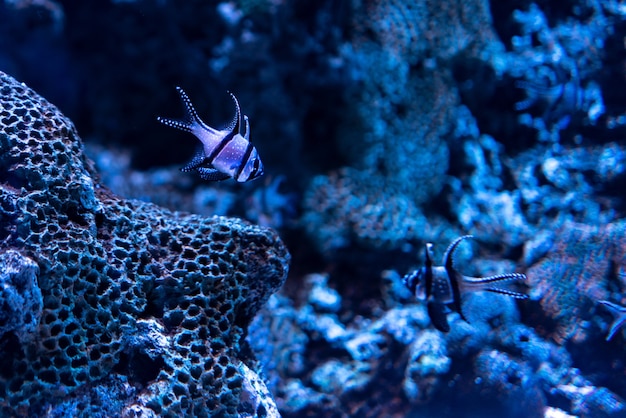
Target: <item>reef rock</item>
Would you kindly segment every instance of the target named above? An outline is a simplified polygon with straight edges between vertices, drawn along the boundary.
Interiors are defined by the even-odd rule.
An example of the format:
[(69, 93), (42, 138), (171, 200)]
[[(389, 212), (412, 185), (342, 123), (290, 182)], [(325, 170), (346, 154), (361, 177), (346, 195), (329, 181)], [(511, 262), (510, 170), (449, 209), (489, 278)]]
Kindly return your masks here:
[(6, 320), (0, 336), (0, 415), (5, 416), (225, 416), (271, 416), (276, 407), (253, 376), (258, 372), (257, 362), (251, 359), (243, 335), (254, 314), (285, 281), (290, 255), (274, 231), (238, 220), (219, 217), (209, 218), (169, 211), (149, 203), (122, 199), (100, 185), (91, 161), (83, 153), (83, 145), (72, 123), (60, 111), (23, 84), (0, 72), (0, 262), (7, 264), (13, 259), (20, 262), (16, 272), (0, 271), (0, 278), (13, 286), (2, 294)]

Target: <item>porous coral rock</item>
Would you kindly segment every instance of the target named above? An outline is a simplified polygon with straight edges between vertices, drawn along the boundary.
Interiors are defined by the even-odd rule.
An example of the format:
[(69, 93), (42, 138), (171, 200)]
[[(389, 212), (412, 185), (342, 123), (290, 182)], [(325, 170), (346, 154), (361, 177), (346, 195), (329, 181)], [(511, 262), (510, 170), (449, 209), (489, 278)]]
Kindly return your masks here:
[(437, 218), (429, 222), (411, 198), (405, 195), (387, 192), (385, 178), (368, 171), (362, 171), (349, 168), (345, 168), (313, 179), (304, 197), (305, 214), (301, 217), (304, 227), (320, 251), (328, 255), (354, 244), (380, 249), (396, 248), (407, 242), (422, 238), (431, 239), (444, 235), (449, 226), (445, 221)]
[[(235, 416), (240, 412), (250, 413), (248, 402), (243, 409), (240, 399), (246, 378), (240, 364), (255, 363), (243, 354), (243, 336), (247, 325), (266, 299), (281, 286), (287, 274), (289, 254), (273, 230), (222, 217), (207, 218), (169, 211), (149, 203), (121, 199), (99, 184), (92, 162), (83, 154), (83, 145), (71, 121), (42, 97), (4, 73), (0, 73), (0, 251), (16, 250), (35, 261), (40, 268), (39, 284), (43, 297), (43, 307), (33, 344), (14, 344), (12, 332), (4, 334), (0, 348), (0, 408), (3, 415), (37, 415), (52, 398), (60, 404), (108, 375), (123, 374), (140, 390), (125, 401), (126, 411), (151, 411), (161, 416)], [(74, 415), (89, 415), (90, 406), (82, 403)]]
[(434, 393), (443, 383), (442, 376), (449, 372), (452, 362), (448, 354), (446, 344), (444, 339), (440, 333), (432, 330), (424, 330), (412, 343), (410, 348), (409, 361), (405, 373), (405, 377), (403, 386), (406, 396), (413, 402), (424, 402), (431, 399)]
[(21, 342), (27, 342), (32, 334), (36, 330), (42, 311), (43, 301), (42, 294), (37, 282), (37, 277), (39, 270), (36, 263), (30, 259), (13, 250), (9, 250), (0, 254), (0, 339), (7, 332), (13, 331)]

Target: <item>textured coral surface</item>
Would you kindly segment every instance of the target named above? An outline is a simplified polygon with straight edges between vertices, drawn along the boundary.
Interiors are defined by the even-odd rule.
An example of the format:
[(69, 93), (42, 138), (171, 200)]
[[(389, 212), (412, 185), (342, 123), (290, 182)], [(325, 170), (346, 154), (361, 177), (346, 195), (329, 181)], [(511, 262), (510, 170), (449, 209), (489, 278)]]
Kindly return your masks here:
[[(42, 415), (84, 393), (112, 376), (119, 376), (127, 390), (119, 392), (115, 411), (110, 403), (99, 405), (93, 399), (74, 406), (72, 415), (99, 416), (131, 415), (136, 416), (234, 416), (241, 412), (267, 411), (262, 401), (251, 402), (259, 393), (244, 393), (256, 387), (249, 373), (256, 365), (242, 353), (244, 332), (250, 320), (269, 296), (281, 286), (287, 274), (289, 254), (273, 230), (222, 217), (205, 218), (169, 211), (149, 203), (121, 199), (99, 184), (91, 162), (82, 152), (82, 143), (72, 123), (54, 106), (6, 74), (0, 72), (0, 254), (15, 251), (39, 265), (38, 286), (43, 298), (38, 327), (32, 327), (32, 317), (15, 321), (16, 325), (0, 336), (0, 415)], [(32, 288), (20, 295), (26, 308), (36, 306), (36, 301), (24, 300), (24, 295), (37, 294)]]
[[(626, 326), (618, 327), (622, 307), (626, 306), (626, 94), (626, 8), (623, 0), (464, 0), (451, 2), (430, 0), (166, 0), (106, 0), (101, 2), (0, 0), (0, 68), (53, 102), (76, 125), (100, 177), (96, 181), (91, 164), (61, 150), (24, 155), (43, 167), (25, 173), (8, 153), (0, 161), (12, 170), (6, 184), (0, 231), (14, 235), (36, 233), (43, 240), (83, 232), (88, 237), (73, 245), (92, 248), (92, 237), (106, 248), (89, 250), (107, 262), (90, 276), (90, 259), (50, 264), (51, 252), (35, 251), (13, 238), (0, 249), (0, 361), (0, 378), (16, 392), (39, 384), (49, 404), (34, 405), (9, 392), (5, 402), (22, 402), (22, 411), (36, 417), (113, 416), (190, 415), (206, 413), (183, 405), (194, 403), (195, 361), (201, 342), (218, 351), (219, 339), (204, 337), (221, 321), (187, 301), (192, 293), (205, 302), (207, 283), (179, 277), (169, 260), (155, 258), (154, 247), (172, 257), (181, 238), (169, 230), (184, 224), (150, 205), (119, 201), (94, 185), (100, 183), (119, 196), (147, 201), (174, 211), (239, 217), (277, 229), (293, 256), (289, 279), (279, 294), (272, 295), (247, 328), (246, 344), (225, 342), (242, 383), (238, 406), (226, 409), (244, 418), (277, 415), (268, 401), (272, 396), (283, 417), (626, 417)], [(251, 121), (252, 137), (266, 168), (266, 177), (240, 186), (234, 182), (208, 183), (179, 172), (198, 140), (158, 125), (156, 115), (180, 115), (174, 85), (189, 91), (201, 117), (226, 125), (233, 115), (228, 90), (236, 94)], [(477, 277), (517, 271), (529, 277), (515, 289), (529, 294), (529, 300), (515, 300), (494, 294), (473, 293), (461, 298), (468, 321), (449, 313), (450, 333), (436, 332), (424, 303), (408, 290), (400, 278), (424, 264), (424, 243), (432, 242), (438, 264), (448, 243), (466, 233), (475, 236), (477, 244), (460, 246), (456, 263), (461, 273)], [(130, 300), (110, 308), (109, 334), (97, 334), (81, 320), (77, 338), (112, 365), (103, 376), (72, 386), (43, 382), (52, 366), (61, 371), (63, 358), (28, 352), (41, 338), (38, 327), (53, 312), (62, 326), (88, 308), (90, 281), (110, 270), (119, 275), (109, 292), (127, 292), (127, 282), (138, 283)], [(21, 188), (49, 166), (51, 155), (59, 159), (63, 187)], [(164, 226), (120, 236), (122, 217), (110, 213), (131, 207), (126, 215), (131, 231), (145, 213), (147, 226), (164, 219)], [(51, 310), (51, 292), (74, 301), (68, 312)], [(83, 351), (65, 348), (72, 367), (80, 372)], [(34, 214), (26, 226), (6, 217), (6, 213)], [(209, 304), (230, 287), (213, 286)], [(32, 379), (23, 364), (47, 370)], [(233, 327), (227, 337), (234, 341), (242, 329)], [(22, 383), (11, 380), (20, 373), (31, 380)], [(17, 115), (8, 122), (13, 127), (26, 117)], [(223, 405), (238, 395), (225, 391)], [(66, 219), (45, 223), (52, 215)]]
[(624, 262), (624, 229), (626, 225), (622, 220), (599, 227), (571, 223), (558, 232), (551, 249), (546, 256), (528, 269), (529, 281), (532, 287), (531, 298), (539, 300), (544, 314), (550, 321), (542, 320), (538, 327), (549, 333), (554, 340), (561, 343), (570, 339), (577, 341), (585, 340), (589, 331), (584, 323), (590, 319), (593, 307), (600, 300), (609, 299), (611, 283), (616, 282), (611, 286), (619, 286), (618, 279), (626, 266)]

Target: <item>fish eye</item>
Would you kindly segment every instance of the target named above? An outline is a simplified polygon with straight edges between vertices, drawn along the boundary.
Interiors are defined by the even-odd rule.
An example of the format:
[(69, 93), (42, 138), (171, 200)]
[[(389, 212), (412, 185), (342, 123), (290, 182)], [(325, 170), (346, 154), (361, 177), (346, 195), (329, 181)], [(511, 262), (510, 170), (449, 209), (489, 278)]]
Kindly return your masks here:
[(260, 171), (260, 160), (257, 158), (256, 158), (251, 162), (253, 163), (253, 167), (251, 172), (250, 175), (250, 179), (255, 178), (259, 176), (263, 173), (261, 169)]
[(410, 293), (415, 293), (416, 288), (419, 283), (420, 271), (413, 271), (405, 276), (403, 279), (404, 285), (412, 292)]

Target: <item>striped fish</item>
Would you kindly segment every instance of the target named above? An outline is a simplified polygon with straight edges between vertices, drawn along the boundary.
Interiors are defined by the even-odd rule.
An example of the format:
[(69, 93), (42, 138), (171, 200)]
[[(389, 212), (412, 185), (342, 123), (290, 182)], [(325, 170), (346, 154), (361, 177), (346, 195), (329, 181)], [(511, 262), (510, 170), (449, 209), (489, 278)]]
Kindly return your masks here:
[(203, 122), (199, 117), (186, 93), (180, 87), (176, 87), (186, 110), (185, 118), (181, 120), (175, 120), (158, 117), (158, 121), (166, 125), (195, 135), (202, 144), (202, 148), (187, 165), (180, 169), (184, 172), (196, 171), (203, 180), (218, 181), (233, 178), (238, 182), (246, 182), (261, 176), (263, 172), (263, 165), (256, 149), (249, 141), (250, 131), (248, 117), (241, 114), (239, 104), (234, 94), (229, 93), (235, 103), (236, 113), (232, 122), (226, 129), (220, 130), (214, 129)]
[(501, 294), (520, 299), (527, 299), (528, 295), (499, 287), (501, 283), (513, 280), (526, 280), (526, 275), (519, 273), (507, 273), (481, 278), (466, 276), (458, 272), (454, 267), (454, 253), (457, 247), (464, 239), (473, 238), (470, 234), (458, 238), (452, 242), (446, 251), (443, 258), (443, 266), (433, 266), (433, 259), (432, 243), (426, 245), (425, 266), (408, 274), (403, 279), (405, 285), (419, 299), (426, 300), (428, 314), (435, 328), (443, 332), (448, 332), (450, 328), (447, 319), (448, 305), (452, 305), (452, 309), (460, 314), (461, 318), (468, 322), (462, 306), (462, 295), (468, 292), (487, 291)]

